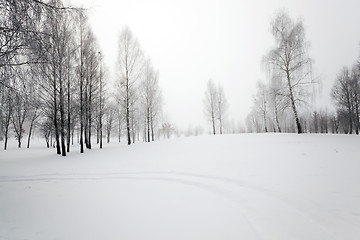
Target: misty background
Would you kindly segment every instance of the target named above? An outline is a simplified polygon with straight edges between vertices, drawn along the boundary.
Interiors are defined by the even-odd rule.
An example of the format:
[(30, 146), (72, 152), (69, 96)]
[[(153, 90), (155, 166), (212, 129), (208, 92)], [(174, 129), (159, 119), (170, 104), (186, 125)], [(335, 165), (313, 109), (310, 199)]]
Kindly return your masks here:
[(340, 69), (344, 66), (351, 66), (359, 55), (360, 31), (353, 25), (360, 22), (359, 8), (360, 4), (357, 0), (343, 1), (293, 1), (258, 1), (192, 1), (188, 0), (182, 1), (113, 1), (109, 0), (89, 1), (74, 0), (69, 3), (75, 6), (82, 6), (88, 9), (89, 20), (104, 56), (104, 60), (111, 73), (110, 81), (116, 81), (115, 71), (118, 47), (118, 38), (122, 28), (128, 26), (138, 40), (145, 53), (151, 57), (154, 67), (160, 71), (159, 81), (164, 101), (164, 118), (182, 130), (199, 125), (203, 127), (207, 132), (210, 126), (203, 113), (203, 101), (207, 81), (211, 79), (223, 86), (229, 106), (227, 120), (243, 126), (246, 117), (250, 110), (256, 90), (256, 81), (269, 82), (262, 60), (264, 56), (275, 44), (270, 32), (270, 21), (279, 10), (285, 10), (294, 20), (302, 19), (305, 26), (306, 40), (310, 42), (309, 56), (313, 59), (313, 76), (321, 81), (322, 87), (315, 102), (311, 102), (311, 106), (333, 110), (330, 98), (330, 90)]

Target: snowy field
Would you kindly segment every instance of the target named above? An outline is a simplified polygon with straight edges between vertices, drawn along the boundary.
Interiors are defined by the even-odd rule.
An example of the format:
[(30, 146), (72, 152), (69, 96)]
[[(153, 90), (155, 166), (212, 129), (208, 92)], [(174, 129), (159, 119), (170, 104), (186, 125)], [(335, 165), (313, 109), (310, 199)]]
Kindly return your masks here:
[(0, 239), (21, 240), (25, 239), (98, 240), (209, 240), (213, 239), (262, 240), (360, 240), (360, 138), (356, 136), (335, 135), (257, 134), (239, 135), (207, 136), (161, 141), (149, 144), (141, 143), (129, 146), (112, 143), (102, 150), (94, 149), (81, 156), (77, 151), (65, 158), (55, 155), (55, 149), (44, 149), (44, 143), (32, 149), (10, 149), (6, 152), (0, 149)]

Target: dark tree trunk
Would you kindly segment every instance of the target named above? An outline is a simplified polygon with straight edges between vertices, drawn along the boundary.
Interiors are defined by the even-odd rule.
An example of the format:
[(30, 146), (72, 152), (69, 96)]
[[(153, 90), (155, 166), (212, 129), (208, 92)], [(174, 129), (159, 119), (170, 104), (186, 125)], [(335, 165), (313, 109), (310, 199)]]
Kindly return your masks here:
[[(12, 103), (9, 102), (8, 110), (7, 114), (5, 118), (5, 124), (4, 129), (5, 127), (4, 139), (5, 137), (4, 150), (8, 149), (7, 148), (8, 138), (8, 132), (10, 124), (11, 114), (12, 109), (10, 104)], [(10, 98), (10, 96), (8, 97)], [(10, 99), (8, 100), (10, 101)]]
[(275, 105), (275, 118), (278, 130), (278, 132), (282, 133), (281, 132), (281, 130), (279, 122), (278, 113), (277, 107)]
[(111, 132), (108, 128), (107, 133), (107, 143), (111, 142), (110, 141), (110, 136)]
[(213, 134), (215, 135), (216, 134), (215, 121), (214, 113), (212, 113), (212, 120)]
[(71, 105), (70, 88), (70, 80), (68, 75), (68, 84), (67, 101), (68, 101), (67, 104), (67, 152), (70, 152), (70, 148), (71, 132)]
[(47, 148), (51, 147), (50, 146), (49, 144), (50, 138), (49, 140), (50, 136), (50, 132), (46, 133), (45, 132), (45, 137)]
[(136, 133), (135, 129), (134, 116), (134, 112), (132, 112), (131, 121), (132, 138), (132, 142), (135, 143)]
[(298, 117), (298, 115), (295, 104), (295, 100), (294, 98), (292, 86), (291, 87), (290, 74), (288, 70), (286, 72), (287, 76), (287, 80), (289, 91), (291, 103), (292, 108), (294, 115), (297, 128), (298, 135), (302, 133), (302, 129), (300, 121)]
[[(130, 119), (129, 104), (129, 100), (127, 95), (126, 112), (126, 117), (127, 133), (127, 142), (129, 146), (131, 143), (130, 128)], [(128, 96), (128, 92), (127, 90), (127, 94)]]
[(61, 152), (60, 146), (59, 133), (57, 117), (57, 104), (56, 95), (57, 97), (56, 88), (56, 84), (54, 79), (54, 100), (53, 98), (54, 106), (53, 118), (55, 133), (56, 146), (57, 154), (59, 154), (60, 156)]
[(150, 142), (150, 110), (151, 109), (147, 108), (147, 142)]
[(87, 148), (90, 149), (91, 149), (92, 145), (91, 147), (91, 137), (92, 131), (91, 133), (92, 121), (92, 92), (91, 93), (92, 89), (90, 84), (89, 90), (89, 94), (88, 107), (88, 144)]
[[(60, 76), (59, 80), (60, 90), (59, 88), (60, 102), (60, 125), (61, 143), (61, 148), (62, 156), (66, 156), (66, 148), (65, 137), (66, 139), (65, 132), (65, 118), (64, 99), (63, 84), (63, 80)], [(61, 73), (60, 71), (60, 75), (61, 77)]]
[(121, 116), (119, 113), (118, 126), (118, 140), (120, 144), (121, 141)]
[(152, 141), (155, 141), (154, 127), (154, 123), (152, 115), (151, 116), (151, 133)]
[(83, 107), (84, 103), (83, 98), (83, 82), (81, 78), (80, 80), (80, 153), (84, 153), (84, 144), (83, 139), (84, 123), (83, 125), (84, 117), (84, 111)]
[[(100, 131), (100, 137), (99, 135), (100, 139), (100, 149), (102, 149), (103, 145), (103, 139), (101, 138), (103, 138), (102, 134), (103, 136), (102, 129), (102, 116), (100, 115), (100, 125), (99, 123), (100, 127), (99, 125)], [(99, 113), (101, 114), (103, 113)]]
[(29, 131), (28, 139), (27, 144), (27, 148), (31, 147), (30, 146), (30, 142), (33, 126), (35, 121), (37, 117), (37, 110), (35, 110), (35, 112), (31, 121)]

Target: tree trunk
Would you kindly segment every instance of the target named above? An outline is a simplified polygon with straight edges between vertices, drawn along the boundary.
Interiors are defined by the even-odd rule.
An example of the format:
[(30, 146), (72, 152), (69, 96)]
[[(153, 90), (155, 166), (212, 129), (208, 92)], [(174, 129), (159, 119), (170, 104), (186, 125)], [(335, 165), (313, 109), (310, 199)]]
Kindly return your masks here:
[(92, 92), (91, 93), (92, 89), (90, 84), (89, 92), (89, 96), (88, 109), (88, 149), (91, 149), (92, 145), (91, 147), (91, 137), (92, 131), (91, 133), (92, 121)]
[(118, 140), (120, 144), (121, 141), (121, 118), (119, 113), (118, 126)]
[(219, 126), (220, 124), (219, 129), (219, 133), (222, 134), (223, 133), (222, 126), (222, 119), (221, 108), (219, 111)]
[(100, 113), (100, 125), (99, 123), (100, 127), (99, 125), (100, 130), (99, 128), (100, 132), (100, 137), (99, 135), (100, 139), (100, 149), (102, 149), (103, 145), (103, 141), (102, 137), (103, 139), (102, 134), (102, 118), (101, 114), (103, 113)]
[(212, 122), (213, 132), (214, 136), (216, 133), (215, 124), (215, 120), (214, 113), (212, 113)]
[(151, 126), (150, 124), (151, 128), (151, 133), (152, 141), (155, 141), (154, 127), (154, 123), (152, 115), (151, 117)]
[(70, 57), (68, 57), (67, 66), (68, 73), (67, 71), (67, 152), (70, 152), (70, 148), (71, 132), (71, 94), (70, 75)]
[(71, 132), (71, 111), (70, 94), (69, 83), (68, 86), (68, 97), (67, 95), (68, 100), (68, 104), (67, 121), (67, 152), (70, 152), (70, 148)]
[(147, 111), (147, 142), (150, 142), (150, 110), (148, 106)]
[(71, 132), (71, 143), (73, 146), (74, 142), (74, 127), (72, 127)]
[(356, 110), (355, 116), (356, 114), (355, 118), (356, 128), (356, 134), (359, 135), (359, 127), (360, 129), (359, 123), (360, 125), (359, 119), (360, 121), (359, 116), (359, 100), (357, 95), (356, 94), (355, 105)]
[(299, 118), (298, 119), (298, 114), (296, 109), (294, 95), (293, 97), (293, 92), (290, 80), (290, 74), (288, 70), (286, 72), (287, 76), (287, 80), (289, 91), (290, 96), (291, 104), (295, 119), (297, 128), (298, 134), (301, 134), (302, 132), (302, 130)]
[(59, 83), (60, 87), (59, 91), (60, 99), (60, 125), (61, 143), (61, 148), (62, 156), (66, 156), (66, 150), (65, 137), (66, 139), (65, 132), (65, 116), (64, 101), (63, 84), (63, 80), (61, 77), (61, 71), (60, 73)]
[(131, 123), (132, 136), (132, 140), (134, 144), (135, 142), (136, 132), (135, 131), (134, 116), (134, 115), (132, 112)]
[(49, 142), (50, 141), (49, 137), (50, 133), (45, 133), (45, 137), (47, 148), (49, 148), (50, 147)]
[(353, 127), (352, 122), (353, 122), (352, 115), (352, 111), (350, 106), (348, 107), (349, 121), (349, 134), (352, 134), (353, 131)]
[(281, 128), (280, 127), (278, 115), (278, 111), (276, 106), (276, 102), (275, 104), (275, 118), (278, 130), (278, 132), (282, 133), (281, 132)]
[(91, 124), (92, 126), (91, 117), (91, 113), (89, 116), (88, 131), (88, 149), (91, 149), (92, 145), (91, 147)]
[[(10, 101), (9, 103), (8, 110), (7, 114), (5, 118), (5, 131), (4, 136), (5, 134), (4, 138), (5, 136), (4, 150), (8, 149), (7, 148), (8, 138), (8, 132), (10, 124), (11, 113), (12, 109), (10, 105)], [(9, 97), (10, 99), (10, 96)]]
[(127, 141), (129, 146), (131, 144), (130, 127), (130, 114), (129, 109), (130, 111), (129, 106), (129, 95), (128, 97), (129, 93), (128, 92), (129, 90), (127, 85), (127, 89), (126, 93), (127, 91), (126, 107), (126, 116), (127, 132)]
[(7, 150), (8, 136), (8, 127), (6, 127), (5, 130), (5, 137), (4, 135), (5, 139), (4, 146), (4, 150)]
[(80, 153), (84, 153), (84, 148), (83, 135), (84, 127), (83, 120), (84, 122), (83, 109), (83, 92), (82, 79), (80, 79)]
[(55, 133), (56, 146), (57, 154), (61, 154), (60, 144), (59, 135), (58, 123), (57, 118), (57, 109), (56, 92), (56, 85), (54, 82), (54, 108), (53, 117)]
[(52, 131), (50, 131), (50, 146), (54, 145), (53, 144), (53, 140)]
[(27, 148), (31, 147), (30, 146), (30, 142), (33, 126), (35, 121), (37, 117), (37, 109), (35, 109), (35, 112), (31, 121), (30, 126), (28, 138), (27, 144)]

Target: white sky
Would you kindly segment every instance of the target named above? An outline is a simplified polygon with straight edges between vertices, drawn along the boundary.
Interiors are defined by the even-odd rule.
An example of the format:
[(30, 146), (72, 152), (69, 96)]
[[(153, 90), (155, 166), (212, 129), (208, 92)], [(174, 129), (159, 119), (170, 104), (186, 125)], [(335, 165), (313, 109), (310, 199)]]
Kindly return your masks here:
[(263, 55), (274, 45), (269, 30), (269, 23), (277, 10), (284, 9), (294, 18), (304, 19), (307, 40), (311, 43), (310, 55), (315, 61), (314, 68), (316, 76), (320, 76), (324, 86), (322, 104), (329, 102), (329, 91), (337, 74), (344, 65), (350, 66), (359, 55), (360, 27), (360, 0), (344, 0), (340, 1), (326, 0), (244, 0), (185, 0), (177, 1), (155, 0), (118, 0), (71, 0), (75, 5), (90, 8), (90, 22), (97, 37), (108, 67), (113, 74), (115, 67), (119, 33), (124, 26), (129, 26), (147, 55), (151, 57), (153, 64), (160, 72), (160, 82), (165, 102), (165, 110), (168, 121), (183, 129), (200, 124), (207, 127), (203, 112), (203, 102), (206, 83), (210, 78), (223, 86), (229, 105), (229, 118), (235, 121), (243, 121), (250, 110), (257, 80), (266, 80), (261, 62)]

